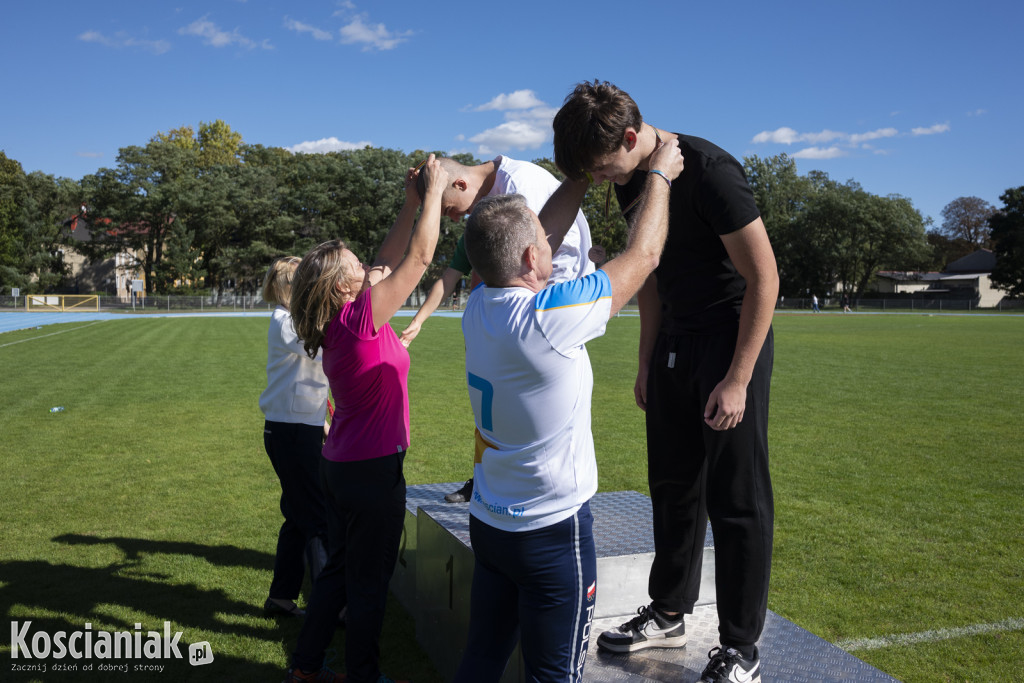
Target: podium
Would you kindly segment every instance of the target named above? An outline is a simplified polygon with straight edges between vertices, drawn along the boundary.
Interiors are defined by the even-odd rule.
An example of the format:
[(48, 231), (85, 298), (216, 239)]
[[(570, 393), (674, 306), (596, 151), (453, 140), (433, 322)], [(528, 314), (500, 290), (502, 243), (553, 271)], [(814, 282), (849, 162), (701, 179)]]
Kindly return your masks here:
[[(714, 549), (712, 530), (707, 526), (700, 597), (692, 615), (686, 616), (687, 647), (669, 649), (653, 648), (626, 655), (599, 651), (596, 635), (633, 617), (637, 608), (650, 602), (646, 587), (653, 554), (650, 498), (634, 491), (597, 493), (590, 501), (597, 558), (598, 599), (584, 674), (586, 682), (647, 683), (698, 679), (708, 660), (707, 652), (718, 644), (718, 620), (715, 606)], [(469, 532), (468, 504), (445, 504), (443, 496), (461, 486), (460, 482), (408, 487), (406, 522), (396, 571), (390, 588), (416, 622), (417, 639), (444, 679), (452, 680), (461, 659), (469, 627), (470, 597), (474, 562)], [(763, 683), (825, 683), (835, 681), (890, 682), (894, 679), (769, 610), (759, 646), (761, 653)], [(521, 683), (525, 677), (517, 648), (500, 683)]]

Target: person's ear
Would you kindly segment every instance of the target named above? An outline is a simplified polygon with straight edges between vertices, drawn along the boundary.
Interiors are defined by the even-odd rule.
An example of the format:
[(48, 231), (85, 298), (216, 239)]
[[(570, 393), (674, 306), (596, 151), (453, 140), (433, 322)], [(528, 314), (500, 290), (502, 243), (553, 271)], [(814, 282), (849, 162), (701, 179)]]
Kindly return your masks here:
[(351, 288), (348, 281), (345, 277), (340, 277), (336, 282), (334, 286), (337, 291), (342, 294), (346, 296), (351, 295)]
[(452, 183), (452, 187), (460, 191), (464, 191), (468, 188), (468, 184), (464, 179), (458, 178)]
[(632, 151), (635, 147), (637, 143), (637, 134), (635, 130), (628, 126), (624, 135), (624, 145), (627, 151)]
[(531, 244), (526, 247), (523, 256), (523, 262), (526, 268), (531, 271), (534, 270), (539, 259), (539, 249), (535, 244)]

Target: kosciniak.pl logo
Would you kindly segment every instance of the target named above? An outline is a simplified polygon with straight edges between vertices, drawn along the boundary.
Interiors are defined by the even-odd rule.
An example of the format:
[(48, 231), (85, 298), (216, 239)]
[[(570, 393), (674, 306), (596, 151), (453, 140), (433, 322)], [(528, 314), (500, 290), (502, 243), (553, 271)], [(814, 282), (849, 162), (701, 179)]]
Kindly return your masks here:
[[(134, 624), (134, 631), (93, 631), (91, 623), (86, 623), (83, 630), (57, 632), (53, 634), (43, 631), (31, 631), (32, 621), (11, 621), (11, 660), (46, 660), (12, 664), (12, 670), (44, 672), (51, 671), (97, 670), (114, 671), (162, 671), (165, 665), (154, 660), (184, 659), (178, 644), (183, 632), (177, 631), (172, 634), (170, 622), (164, 621), (163, 632), (143, 631), (140, 623)], [(187, 661), (194, 666), (212, 663), (214, 658), (210, 644), (206, 641), (189, 645)], [(98, 663), (91, 660), (119, 660), (115, 662), (102, 661)], [(127, 663), (123, 660), (145, 660)]]

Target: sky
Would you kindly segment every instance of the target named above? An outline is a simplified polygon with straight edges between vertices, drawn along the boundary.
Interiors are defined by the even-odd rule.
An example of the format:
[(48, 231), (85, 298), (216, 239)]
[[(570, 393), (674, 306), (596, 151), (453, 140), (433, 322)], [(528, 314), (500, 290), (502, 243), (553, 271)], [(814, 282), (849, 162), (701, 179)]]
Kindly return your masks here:
[(998, 207), (1004, 190), (1024, 184), (1024, 39), (1024, 4), (1018, 0), (958, 2), (864, 1), (747, 2), (631, 1), (460, 3), (350, 0), (64, 1), (9, 2), (0, 8), (0, 149), (25, 169), (77, 180), (104, 167), (116, 167), (119, 148), (146, 144), (156, 133), (221, 119), (250, 143), (308, 153), (373, 146), (412, 151), (469, 152), (482, 161), (503, 153), (517, 159), (552, 158), (550, 120), (576, 83), (596, 79), (611, 81), (634, 97), (646, 122), (663, 129), (707, 138), (737, 158), (790, 154), (800, 174), (819, 169), (838, 182), (855, 181), (872, 194), (900, 194), (939, 225), (943, 207), (960, 196), (977, 196)]

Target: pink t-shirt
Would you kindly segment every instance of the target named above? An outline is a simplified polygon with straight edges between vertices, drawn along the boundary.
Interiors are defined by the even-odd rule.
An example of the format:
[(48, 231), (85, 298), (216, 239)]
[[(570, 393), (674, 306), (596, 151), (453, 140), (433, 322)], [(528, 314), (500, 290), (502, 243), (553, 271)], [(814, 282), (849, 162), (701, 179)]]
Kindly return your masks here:
[(374, 333), (370, 290), (366, 289), (354, 300), (344, 305), (328, 326), (323, 345), (323, 369), (328, 379), (336, 406), (328, 438), (323, 449), (324, 458), (334, 461), (360, 461), (390, 455), (407, 449), (409, 444), (409, 408), (407, 382), (410, 361), (408, 352), (388, 323)]

